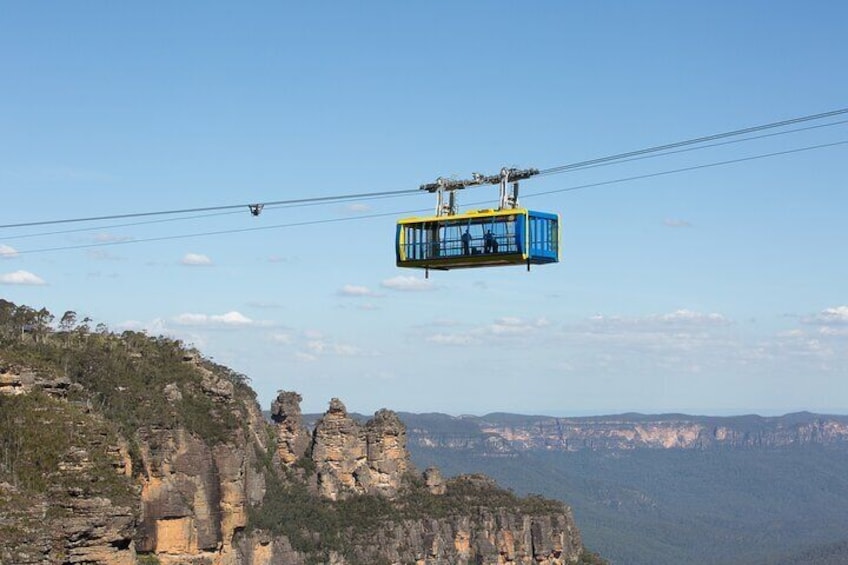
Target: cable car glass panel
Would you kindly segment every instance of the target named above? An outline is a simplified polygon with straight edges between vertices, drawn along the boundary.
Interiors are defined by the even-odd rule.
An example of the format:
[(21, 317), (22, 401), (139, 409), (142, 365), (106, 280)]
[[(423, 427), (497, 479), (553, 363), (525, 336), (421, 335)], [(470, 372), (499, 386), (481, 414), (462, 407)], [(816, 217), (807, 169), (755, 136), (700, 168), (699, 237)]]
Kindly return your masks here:
[(397, 225), (396, 248), (397, 266), (410, 267), (432, 269), (446, 269), (481, 267), (488, 266), (550, 263), (558, 260), (558, 215), (534, 212), (519, 208), (502, 210), (481, 210), (446, 216), (435, 216), (401, 219)]

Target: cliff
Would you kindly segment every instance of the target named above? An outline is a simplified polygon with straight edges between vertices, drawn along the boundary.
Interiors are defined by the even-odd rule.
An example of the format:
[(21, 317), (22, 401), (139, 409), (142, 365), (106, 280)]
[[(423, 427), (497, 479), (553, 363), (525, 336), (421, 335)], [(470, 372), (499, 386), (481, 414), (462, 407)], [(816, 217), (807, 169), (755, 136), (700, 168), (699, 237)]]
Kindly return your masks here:
[(600, 417), (568, 418), (506, 414), (492, 414), (480, 417), (462, 416), (401, 414), (407, 423), (410, 440), (417, 448), (426, 449), (435, 447), (483, 452), (493, 456), (509, 456), (528, 451), (558, 451), (658, 449), (773, 448), (812, 445), (829, 445), (848, 444), (848, 417), (799, 413), (776, 417), (745, 416), (733, 417), (708, 417), (671, 414), (652, 416), (636, 414)]
[(137, 563), (226, 565), (334, 563), (340, 565), (406, 563), (430, 564), (487, 563), (557, 564), (578, 562), (583, 548), (569, 508), (560, 503), (535, 497), (520, 499), (483, 477), (465, 476), (444, 481), (436, 468), (420, 473), (410, 463), (405, 426), (393, 411), (380, 410), (364, 424), (352, 418), (337, 398), (310, 431), (304, 426), (297, 393), (283, 390), (271, 406), (272, 422), (265, 421), (245, 377), (210, 361), (176, 341), (130, 332), (117, 336), (107, 332), (91, 333), (85, 328), (67, 328), (63, 332), (42, 328), (37, 341), (14, 326), (19, 307), (0, 302), (0, 564), (93, 563), (124, 564)]

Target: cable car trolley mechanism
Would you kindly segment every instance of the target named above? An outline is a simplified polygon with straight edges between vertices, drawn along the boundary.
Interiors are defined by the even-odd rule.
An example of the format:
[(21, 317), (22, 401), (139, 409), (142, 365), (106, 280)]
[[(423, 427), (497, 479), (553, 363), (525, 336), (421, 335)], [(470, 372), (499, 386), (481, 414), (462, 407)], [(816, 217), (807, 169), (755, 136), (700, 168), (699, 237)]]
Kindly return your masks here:
[[(423, 185), (419, 189), (436, 194), (437, 202), (435, 216), (400, 218), (396, 228), (396, 263), (398, 267), (424, 268), (428, 277), (430, 269), (443, 270), (511, 265), (526, 265), (555, 263), (559, 261), (559, 214), (530, 210), (520, 207), (518, 201), (518, 182), (539, 173), (537, 169), (520, 170), (513, 168), (503, 168), (499, 175), (485, 176), (475, 172), (471, 180), (456, 180), (440, 178), (435, 182)], [(470, 186), (497, 183), (500, 187), (499, 208), (467, 211), (458, 214), (455, 192)]]

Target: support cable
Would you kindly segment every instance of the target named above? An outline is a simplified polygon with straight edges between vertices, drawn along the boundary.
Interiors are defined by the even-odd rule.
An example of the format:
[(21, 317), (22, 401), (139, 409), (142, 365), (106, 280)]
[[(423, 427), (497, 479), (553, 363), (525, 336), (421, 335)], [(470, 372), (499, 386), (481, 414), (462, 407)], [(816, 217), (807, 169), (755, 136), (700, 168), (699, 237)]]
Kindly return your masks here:
[[(108, 215), (6, 224), (0, 225), (0, 229), (41, 226), (72, 223), (77, 223), (168, 215), (178, 215), (241, 209), (255, 211), (257, 206), (265, 207), (288, 206), (371, 199), (385, 197), (403, 196), (419, 193), (418, 189), (401, 190), (294, 199), (268, 202), (254, 202), (230, 205)], [(539, 175), (551, 175), (600, 165), (628, 160), (651, 154), (712, 141), (800, 123), (829, 118), (841, 115), (848, 114), (848, 107), (836, 110), (725, 132), (608, 156), (540, 170)]]
[[(139, 239), (133, 239), (36, 249), (15, 252), (19, 255), (100, 247), (182, 239), (277, 229), (387, 217), (396, 217), (400, 215), (426, 212), (426, 209), (402, 212), (379, 213), (341, 218), (331, 218), (265, 226), (163, 236)], [(705, 164), (600, 182), (581, 185), (524, 195), (524, 199), (551, 194), (567, 192), (668, 175), (785, 155), (844, 145), (848, 145), (848, 140), (842, 140), (837, 142), (797, 148), (788, 150)]]

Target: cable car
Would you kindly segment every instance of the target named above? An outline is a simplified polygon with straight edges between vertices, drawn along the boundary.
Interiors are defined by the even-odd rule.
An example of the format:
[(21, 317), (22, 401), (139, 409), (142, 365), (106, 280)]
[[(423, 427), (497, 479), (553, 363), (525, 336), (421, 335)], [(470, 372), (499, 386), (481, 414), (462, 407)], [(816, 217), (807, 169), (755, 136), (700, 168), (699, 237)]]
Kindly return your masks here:
[[(396, 263), (398, 267), (417, 268), (443, 270), (511, 265), (540, 265), (559, 262), (560, 220), (558, 214), (531, 210), (518, 207), (518, 180), (539, 172), (534, 169), (520, 171), (513, 169), (503, 169), (500, 176), (488, 177), (477, 175), (470, 181), (453, 181), (442, 179), (431, 185), (422, 185), (422, 189), (437, 193), (438, 199), (436, 215), (398, 219), (396, 230)], [(501, 184), (501, 201), (498, 209), (486, 209), (457, 213), (454, 194), (455, 190), (474, 184), (495, 183)], [(506, 188), (508, 181), (513, 183), (513, 194), (507, 194)], [(449, 192), (449, 203), (444, 203), (444, 192)]]

